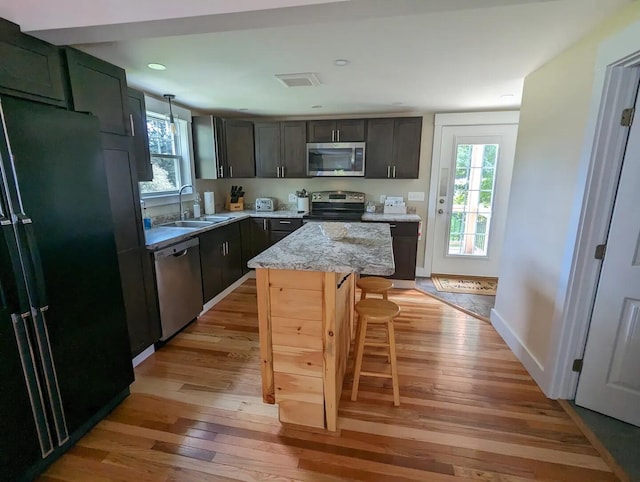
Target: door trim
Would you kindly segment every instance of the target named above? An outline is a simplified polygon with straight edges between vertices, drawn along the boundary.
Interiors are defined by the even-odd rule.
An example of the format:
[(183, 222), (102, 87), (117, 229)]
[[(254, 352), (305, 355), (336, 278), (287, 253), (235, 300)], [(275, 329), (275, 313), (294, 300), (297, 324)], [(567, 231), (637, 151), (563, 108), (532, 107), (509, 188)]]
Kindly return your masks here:
[(519, 111), (501, 111), (497, 112), (452, 113), (436, 114), (434, 121), (434, 131), (431, 164), (430, 180), (425, 237), (424, 265), (420, 268), (424, 276), (430, 276), (433, 257), (433, 249), (435, 237), (435, 226), (437, 203), (437, 194), (440, 175), (439, 170), (440, 158), (442, 150), (443, 127), (448, 126), (461, 126), (515, 124), (519, 124)]
[(559, 318), (554, 323), (550, 339), (557, 340), (545, 364), (548, 368), (537, 381), (547, 396), (551, 398), (573, 399), (577, 390), (578, 374), (572, 371), (572, 361), (583, 357), (602, 262), (594, 259), (595, 245), (605, 242), (610, 222), (629, 129), (620, 127), (620, 116), (623, 109), (633, 105), (640, 76), (640, 50), (636, 50), (640, 42), (640, 22), (636, 22), (601, 43), (595, 65), (593, 86), (589, 114), (585, 131), (582, 159), (577, 184), (586, 188), (577, 190), (573, 205), (572, 223), (567, 232), (574, 232), (576, 236), (569, 236), (565, 245), (564, 275), (557, 292), (556, 305), (563, 308), (557, 311)]

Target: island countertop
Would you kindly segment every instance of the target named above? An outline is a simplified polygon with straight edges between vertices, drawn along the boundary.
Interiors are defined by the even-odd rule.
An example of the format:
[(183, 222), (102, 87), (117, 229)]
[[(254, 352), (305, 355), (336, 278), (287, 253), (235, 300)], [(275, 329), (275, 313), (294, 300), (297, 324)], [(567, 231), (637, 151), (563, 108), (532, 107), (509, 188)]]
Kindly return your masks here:
[(332, 240), (322, 235), (319, 222), (310, 222), (249, 261), (247, 265), (251, 268), (261, 268), (306, 271), (335, 272), (341, 273), (354, 272), (361, 274), (384, 276), (392, 275), (395, 271), (390, 226), (384, 223), (351, 223), (347, 236), (340, 240)]

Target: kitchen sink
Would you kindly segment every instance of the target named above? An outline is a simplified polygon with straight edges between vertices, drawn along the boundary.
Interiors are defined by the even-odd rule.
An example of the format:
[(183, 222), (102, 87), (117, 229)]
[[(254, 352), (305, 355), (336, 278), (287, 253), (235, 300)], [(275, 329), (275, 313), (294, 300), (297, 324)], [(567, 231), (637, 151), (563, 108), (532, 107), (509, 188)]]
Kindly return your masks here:
[(232, 219), (231, 217), (217, 216), (204, 216), (203, 219), (208, 222), (215, 223), (223, 222)]
[(177, 221), (168, 223), (161, 226), (171, 227), (192, 228), (203, 228), (215, 224), (215, 221), (210, 221), (184, 220), (182, 221)]

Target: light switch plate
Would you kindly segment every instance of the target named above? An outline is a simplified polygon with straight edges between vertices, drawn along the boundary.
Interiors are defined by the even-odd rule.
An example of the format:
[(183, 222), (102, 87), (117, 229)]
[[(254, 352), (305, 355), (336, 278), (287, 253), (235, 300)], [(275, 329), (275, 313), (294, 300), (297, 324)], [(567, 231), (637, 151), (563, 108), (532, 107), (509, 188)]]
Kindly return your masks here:
[(293, 202), (297, 202), (297, 197), (295, 193), (289, 193), (288, 196), (288, 202), (293, 203)]
[(411, 201), (424, 201), (425, 199), (425, 192), (409, 192), (408, 195), (408, 200)]

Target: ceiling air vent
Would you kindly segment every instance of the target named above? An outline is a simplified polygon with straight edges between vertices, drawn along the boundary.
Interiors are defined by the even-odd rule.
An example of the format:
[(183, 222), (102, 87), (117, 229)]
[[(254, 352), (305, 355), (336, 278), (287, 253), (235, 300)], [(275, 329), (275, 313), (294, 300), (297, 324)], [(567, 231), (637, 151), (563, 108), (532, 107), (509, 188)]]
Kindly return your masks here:
[(287, 87), (305, 87), (316, 86), (320, 85), (320, 81), (315, 73), (296, 73), (292, 74), (276, 74), (275, 76), (281, 83)]

